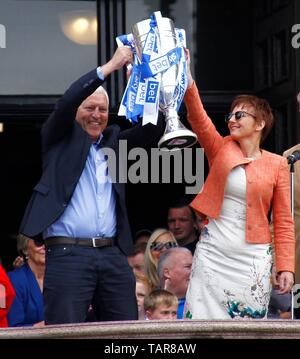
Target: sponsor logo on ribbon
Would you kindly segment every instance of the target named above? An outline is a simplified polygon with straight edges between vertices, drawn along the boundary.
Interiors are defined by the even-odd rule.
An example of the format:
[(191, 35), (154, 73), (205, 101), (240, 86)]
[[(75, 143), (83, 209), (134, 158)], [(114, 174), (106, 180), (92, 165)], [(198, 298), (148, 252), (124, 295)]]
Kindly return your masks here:
[(156, 101), (158, 90), (159, 83), (154, 81), (148, 81), (146, 94), (146, 98), (145, 102), (153, 103), (157, 102)]

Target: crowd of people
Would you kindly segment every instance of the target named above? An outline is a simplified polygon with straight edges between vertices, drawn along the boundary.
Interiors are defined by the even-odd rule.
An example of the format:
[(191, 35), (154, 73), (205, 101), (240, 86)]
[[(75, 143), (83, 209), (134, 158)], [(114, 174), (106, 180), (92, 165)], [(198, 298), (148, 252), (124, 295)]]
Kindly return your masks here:
[[(235, 98), (225, 119), (230, 135), (222, 137), (205, 111), (197, 87), (190, 70), (190, 57), (187, 49), (188, 87), (184, 98), (189, 122), (207, 156), (209, 167), (208, 175), (202, 190), (191, 202), (186, 198), (181, 198), (169, 207), (166, 220), (166, 227), (140, 231), (132, 238), (125, 202), (125, 184), (111, 181), (104, 148), (110, 148), (118, 156), (118, 140), (127, 140), (127, 148), (142, 147), (159, 138), (165, 125), (160, 117), (156, 126), (150, 123), (144, 126), (138, 125), (122, 132), (117, 125), (108, 126), (109, 112), (109, 98), (102, 84), (111, 73), (132, 62), (131, 49), (120, 46), (108, 62), (75, 81), (60, 99), (42, 129), (43, 172), (28, 204), (20, 228), (17, 245), (20, 256), (15, 263), (15, 270), (7, 273), (0, 267), (0, 301), (0, 326), (37, 326), (92, 321), (182, 319), (201, 319), (268, 318), (269, 302), (273, 306), (272, 317), (289, 318), (290, 306), (280, 307), (274, 299), (270, 301), (272, 291), (271, 274), (273, 268), (273, 285), (279, 297), (290, 293), (294, 283), (295, 264), (295, 234), (292, 214), (289, 169), (286, 158), (262, 149), (261, 144), (269, 134), (274, 121), (273, 113), (267, 101), (252, 95), (240, 95)], [(295, 210), (296, 238), (299, 238), (299, 201), (297, 176)], [(300, 112), (300, 93), (297, 98)]]

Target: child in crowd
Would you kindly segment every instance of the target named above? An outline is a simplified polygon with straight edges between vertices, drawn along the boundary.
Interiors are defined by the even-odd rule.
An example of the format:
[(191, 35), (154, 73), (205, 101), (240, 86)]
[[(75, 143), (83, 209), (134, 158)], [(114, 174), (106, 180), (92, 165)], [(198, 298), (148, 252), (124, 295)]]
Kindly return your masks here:
[(173, 294), (165, 290), (161, 289), (154, 289), (150, 294), (145, 297), (144, 302), (144, 307), (147, 319), (152, 320), (170, 319), (175, 320), (177, 317), (178, 301), (177, 297)]
[(150, 290), (150, 285), (147, 279), (144, 275), (139, 272), (134, 272), (134, 273), (136, 280), (136, 296), (138, 308), (138, 319), (140, 320), (144, 320), (146, 319), (145, 315), (144, 306), (144, 300), (145, 296), (149, 294)]

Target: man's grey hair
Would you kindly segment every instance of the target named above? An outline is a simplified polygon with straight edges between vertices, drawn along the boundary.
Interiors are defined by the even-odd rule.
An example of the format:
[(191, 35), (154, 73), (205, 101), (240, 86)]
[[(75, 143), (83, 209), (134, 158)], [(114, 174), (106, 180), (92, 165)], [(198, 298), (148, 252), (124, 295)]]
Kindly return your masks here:
[(109, 97), (107, 92), (103, 86), (99, 86), (94, 92), (94, 94), (102, 94), (106, 97), (108, 105), (109, 107)]
[(157, 271), (160, 281), (161, 283), (164, 278), (163, 279), (163, 275), (164, 269), (168, 263), (168, 262), (172, 256), (177, 254), (178, 253), (191, 253), (191, 252), (188, 248), (182, 247), (175, 247), (177, 248), (172, 248), (165, 251), (161, 254), (158, 262)]

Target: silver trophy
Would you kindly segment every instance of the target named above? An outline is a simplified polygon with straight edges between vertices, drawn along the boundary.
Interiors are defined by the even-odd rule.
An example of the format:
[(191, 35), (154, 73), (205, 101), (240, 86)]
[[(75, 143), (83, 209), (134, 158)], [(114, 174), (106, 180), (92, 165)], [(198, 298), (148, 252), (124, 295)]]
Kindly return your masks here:
[[(197, 140), (196, 134), (186, 128), (180, 121), (176, 109), (176, 98), (175, 91), (177, 84), (177, 79), (179, 67), (179, 63), (172, 66), (162, 74), (159, 98), (159, 108), (165, 116), (166, 126), (164, 134), (158, 143), (158, 146), (162, 149), (173, 150), (192, 146)], [(162, 16), (160, 23), (159, 32), (157, 35), (161, 51), (164, 54), (173, 49), (177, 46), (177, 40), (173, 20)], [(150, 19), (149, 19), (136, 23), (132, 28), (132, 33), (134, 40), (134, 45), (139, 61), (141, 61), (143, 48), (146, 40), (147, 35), (150, 29)]]

